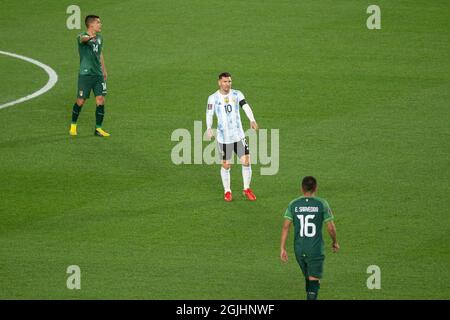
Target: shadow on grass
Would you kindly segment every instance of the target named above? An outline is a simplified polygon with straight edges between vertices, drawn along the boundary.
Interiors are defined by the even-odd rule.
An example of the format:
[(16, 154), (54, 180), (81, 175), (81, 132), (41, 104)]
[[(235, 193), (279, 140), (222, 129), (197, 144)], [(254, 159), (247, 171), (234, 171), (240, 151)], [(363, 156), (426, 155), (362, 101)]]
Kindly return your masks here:
[(62, 143), (66, 141), (70, 143), (76, 143), (77, 140), (84, 140), (91, 139), (106, 140), (106, 139), (92, 135), (81, 135), (73, 137), (65, 133), (58, 133), (60, 134), (55, 134), (36, 137), (29, 137), (25, 138), (13, 139), (5, 141), (0, 141), (0, 149), (7, 148), (12, 148), (25, 146), (58, 143)]

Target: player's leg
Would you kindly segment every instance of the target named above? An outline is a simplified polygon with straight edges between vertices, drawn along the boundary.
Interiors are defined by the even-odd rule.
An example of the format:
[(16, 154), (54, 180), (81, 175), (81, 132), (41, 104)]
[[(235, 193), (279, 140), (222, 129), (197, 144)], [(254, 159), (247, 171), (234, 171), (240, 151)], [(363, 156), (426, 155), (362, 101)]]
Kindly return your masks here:
[(230, 172), (231, 170), (231, 164), (227, 161), (226, 160), (222, 162), (221, 172), (221, 176), (224, 189), (224, 200), (230, 202), (228, 201), (232, 201), (232, 196), (230, 184), (231, 184)]
[(247, 199), (253, 201), (257, 199), (253, 192), (250, 188), (252, 173), (250, 158), (249, 150), (247, 142), (244, 139), (234, 144), (234, 150), (238, 156), (240, 160), (242, 165), (243, 187), (243, 194)]
[(320, 287), (320, 279), (312, 276), (309, 276), (308, 281), (307, 296), (307, 300), (317, 300), (318, 298), (318, 294)]
[(250, 155), (248, 154), (241, 156), (240, 159), (242, 166), (243, 187), (243, 190), (251, 189), (250, 188), (251, 179), (252, 175), (252, 171), (250, 161)]
[(323, 274), (324, 256), (319, 256), (313, 258), (307, 259), (308, 271), (308, 279), (309, 285), (307, 291), (307, 300), (317, 300), (320, 287), (320, 279), (322, 278)]
[(220, 172), (223, 185), (224, 189), (224, 200), (228, 202), (232, 200), (232, 196), (230, 184), (231, 184), (230, 177), (231, 164), (230, 162), (231, 158), (230, 145), (218, 143), (220, 152), (222, 157), (222, 161), (221, 172)]
[(77, 98), (77, 99), (73, 106), (72, 111), (72, 117), (69, 134), (72, 136), (76, 136), (77, 134), (77, 122), (81, 109), (85, 102), (85, 100), (80, 98)]
[(308, 268), (305, 257), (304, 257), (299, 248), (295, 248), (295, 255), (298, 263), (305, 279), (305, 292), (308, 293), (309, 289), (309, 279)]
[(110, 136), (110, 134), (103, 130), (102, 126), (104, 118), (105, 110), (105, 97), (107, 92), (106, 89), (106, 84), (104, 81), (102, 76), (98, 76), (96, 80), (93, 90), (96, 98), (96, 128), (94, 132), (95, 136), (106, 137)]
[(77, 121), (82, 108), (85, 102), (89, 97), (91, 88), (90, 78), (86, 76), (79, 75), (78, 79), (78, 83), (77, 98), (72, 108), (72, 117), (70, 129), (69, 133), (73, 136), (77, 136)]

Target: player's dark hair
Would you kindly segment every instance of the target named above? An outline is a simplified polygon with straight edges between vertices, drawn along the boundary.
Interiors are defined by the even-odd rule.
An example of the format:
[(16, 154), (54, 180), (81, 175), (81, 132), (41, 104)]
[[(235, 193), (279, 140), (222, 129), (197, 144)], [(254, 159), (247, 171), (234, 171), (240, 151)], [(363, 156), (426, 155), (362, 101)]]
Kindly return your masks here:
[(227, 72), (221, 72), (223, 73), (219, 74), (219, 80), (225, 77), (231, 77), (231, 74)]
[(90, 24), (96, 20), (94, 19), (99, 19), (100, 17), (96, 15), (87, 15), (85, 19), (85, 23), (86, 27), (89, 27)]
[(302, 183), (302, 187), (303, 191), (308, 192), (313, 192), (316, 190), (317, 184), (317, 180), (312, 176), (307, 176), (303, 178)]

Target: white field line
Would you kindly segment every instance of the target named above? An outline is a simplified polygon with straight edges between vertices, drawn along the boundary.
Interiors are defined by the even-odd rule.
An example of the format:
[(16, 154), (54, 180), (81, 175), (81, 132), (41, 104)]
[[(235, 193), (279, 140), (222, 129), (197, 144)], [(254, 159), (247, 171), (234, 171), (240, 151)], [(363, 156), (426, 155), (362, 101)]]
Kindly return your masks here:
[[(54, 70), (50, 67), (36, 60), (20, 55), (3, 51), (0, 51), (0, 54), (6, 55), (12, 57), (20, 59), (36, 65), (43, 69), (47, 73), (49, 77), (48, 81), (45, 86), (38, 90), (26, 96), (10, 102), (0, 105), (0, 109), (6, 108), (23, 102), (34, 98), (38, 96), (43, 94), (51, 89), (55, 85), (58, 80), (58, 76)], [(6, 80), (8, 79), (3, 79)]]

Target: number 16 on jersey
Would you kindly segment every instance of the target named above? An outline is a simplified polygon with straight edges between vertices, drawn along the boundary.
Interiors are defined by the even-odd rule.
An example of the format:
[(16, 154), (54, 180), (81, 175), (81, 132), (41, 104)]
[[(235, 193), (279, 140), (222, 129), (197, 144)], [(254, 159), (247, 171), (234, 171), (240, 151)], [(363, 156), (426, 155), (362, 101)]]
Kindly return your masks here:
[(299, 234), (300, 232), (300, 237), (314, 237), (316, 233), (316, 225), (309, 221), (315, 218), (315, 215), (305, 215), (307, 216), (301, 215), (297, 215), (297, 217), (300, 221), (300, 227)]

